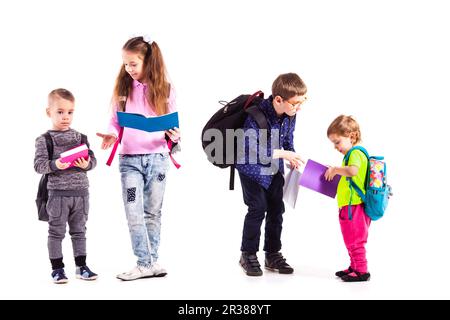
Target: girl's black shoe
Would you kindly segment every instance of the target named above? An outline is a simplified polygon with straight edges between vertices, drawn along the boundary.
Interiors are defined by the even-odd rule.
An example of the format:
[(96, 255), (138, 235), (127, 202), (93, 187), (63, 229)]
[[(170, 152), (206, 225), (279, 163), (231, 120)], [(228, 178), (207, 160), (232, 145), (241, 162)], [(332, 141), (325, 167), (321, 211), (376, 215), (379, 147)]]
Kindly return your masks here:
[(342, 281), (347, 282), (358, 282), (369, 281), (371, 275), (367, 272), (368, 273), (361, 273), (356, 271), (352, 271), (354, 272), (348, 274), (341, 277)]
[(340, 278), (353, 272), (353, 269), (350, 267), (348, 267), (348, 269), (336, 272), (335, 275)]

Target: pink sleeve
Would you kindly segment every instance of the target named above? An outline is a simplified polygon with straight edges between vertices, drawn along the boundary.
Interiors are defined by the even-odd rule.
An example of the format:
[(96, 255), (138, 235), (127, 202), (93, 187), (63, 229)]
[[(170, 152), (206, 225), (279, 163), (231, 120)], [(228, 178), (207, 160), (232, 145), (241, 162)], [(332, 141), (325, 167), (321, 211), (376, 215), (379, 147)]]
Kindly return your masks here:
[(116, 135), (116, 137), (118, 136), (120, 128), (118, 121), (117, 114), (117, 106), (116, 104), (113, 108), (111, 117), (108, 128), (108, 133), (112, 133)]
[(174, 88), (172, 84), (171, 85), (170, 92), (168, 100), (168, 109), (169, 113), (175, 112), (176, 110), (176, 93)]

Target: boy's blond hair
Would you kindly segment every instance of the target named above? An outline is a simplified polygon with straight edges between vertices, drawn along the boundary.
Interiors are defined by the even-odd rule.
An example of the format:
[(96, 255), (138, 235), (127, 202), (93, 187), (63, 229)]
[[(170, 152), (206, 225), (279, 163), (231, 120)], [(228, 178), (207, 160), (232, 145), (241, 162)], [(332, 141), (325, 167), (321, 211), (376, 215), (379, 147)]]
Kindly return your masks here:
[(361, 140), (361, 133), (359, 125), (355, 119), (352, 116), (340, 115), (329, 125), (327, 132), (328, 138), (331, 134), (335, 134), (344, 137), (352, 137), (352, 143), (355, 144), (359, 143)]
[(275, 80), (272, 85), (272, 96), (274, 97), (279, 96), (284, 99), (287, 100), (295, 96), (302, 96), (307, 92), (307, 88), (305, 84), (301, 78), (297, 74), (293, 73), (285, 73), (287, 74), (282, 74), (278, 76)]

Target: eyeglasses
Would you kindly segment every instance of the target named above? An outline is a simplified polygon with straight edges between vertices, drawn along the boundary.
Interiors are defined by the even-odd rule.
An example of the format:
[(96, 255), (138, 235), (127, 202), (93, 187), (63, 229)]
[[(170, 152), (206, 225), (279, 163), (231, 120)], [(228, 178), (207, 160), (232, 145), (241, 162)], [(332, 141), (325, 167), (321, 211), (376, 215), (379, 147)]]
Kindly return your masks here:
[(287, 100), (283, 98), (283, 100), (289, 104), (292, 108), (296, 108), (300, 106), (302, 104), (307, 100), (307, 96), (302, 96), (302, 99), (301, 100), (294, 103)]

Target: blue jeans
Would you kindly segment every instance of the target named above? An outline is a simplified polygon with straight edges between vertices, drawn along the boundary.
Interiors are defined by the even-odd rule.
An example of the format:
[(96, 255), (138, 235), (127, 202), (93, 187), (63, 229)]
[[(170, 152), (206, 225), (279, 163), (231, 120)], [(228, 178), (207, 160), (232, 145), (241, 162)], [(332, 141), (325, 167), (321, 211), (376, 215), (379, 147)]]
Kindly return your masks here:
[(119, 167), (121, 175), (122, 189), (122, 193), (129, 229), (133, 250), (138, 259), (137, 265), (148, 267), (158, 259), (158, 249), (160, 241), (161, 215), (161, 211), (166, 182), (166, 175), (169, 168), (169, 158), (168, 153), (154, 153), (156, 154), (132, 155), (120, 155), (119, 160)]

